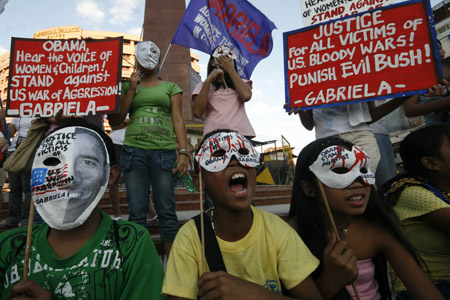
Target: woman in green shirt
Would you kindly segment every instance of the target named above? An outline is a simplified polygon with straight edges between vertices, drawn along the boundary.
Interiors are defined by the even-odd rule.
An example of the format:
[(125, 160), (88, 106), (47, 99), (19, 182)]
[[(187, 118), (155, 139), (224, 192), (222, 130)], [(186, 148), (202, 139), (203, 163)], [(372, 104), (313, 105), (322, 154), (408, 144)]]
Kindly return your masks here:
[[(137, 63), (137, 71), (131, 75), (129, 82), (122, 83), (120, 113), (108, 117), (111, 126), (116, 126), (123, 122), (128, 112), (130, 120), (127, 128), (119, 165), (125, 176), (127, 193), (127, 198), (129, 205), (129, 220), (145, 226), (146, 222), (150, 199), (150, 187), (152, 187), (155, 207), (160, 223), (161, 238), (164, 243), (167, 255), (179, 227), (175, 209), (174, 192), (176, 180), (176, 175), (184, 175), (188, 169), (187, 139), (182, 112), (182, 90), (174, 83), (163, 81), (158, 78), (160, 50), (152, 41), (142, 41), (136, 47), (135, 52)], [(176, 151), (177, 142), (180, 148), (178, 158)]]

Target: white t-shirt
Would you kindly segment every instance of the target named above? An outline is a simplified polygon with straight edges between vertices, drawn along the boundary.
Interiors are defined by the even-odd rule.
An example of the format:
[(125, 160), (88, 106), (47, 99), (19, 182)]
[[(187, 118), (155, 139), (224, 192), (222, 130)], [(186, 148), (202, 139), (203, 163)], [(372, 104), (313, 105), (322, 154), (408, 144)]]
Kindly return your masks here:
[(9, 151), (15, 151), (16, 149), (16, 145), (18, 140), (21, 139), (23, 140), (27, 135), (29, 129), (36, 118), (30, 118), (26, 117), (24, 118), (16, 117), (11, 120), (10, 124), (14, 125), (16, 129), (16, 132), (12, 141), (12, 143), (8, 150)]
[[(337, 135), (343, 133), (366, 130), (371, 130), (370, 126), (366, 122), (362, 122), (355, 126), (351, 126), (349, 118), (351, 113), (353, 119), (368, 120), (370, 121), (370, 112), (368, 115), (368, 109), (359, 111), (355, 110), (350, 111), (346, 105), (313, 109), (313, 118), (314, 122), (316, 139)], [(362, 103), (366, 106), (368, 104)]]

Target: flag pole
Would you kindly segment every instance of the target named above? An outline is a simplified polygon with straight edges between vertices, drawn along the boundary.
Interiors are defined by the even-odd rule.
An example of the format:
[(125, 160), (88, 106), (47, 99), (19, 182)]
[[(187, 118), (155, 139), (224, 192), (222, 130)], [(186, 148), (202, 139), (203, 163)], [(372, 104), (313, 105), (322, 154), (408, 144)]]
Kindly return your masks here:
[(159, 74), (160, 73), (162, 69), (167, 56), (172, 44), (173, 43), (170, 43), (166, 51), (162, 61), (161, 63), (158, 71), (158, 76)]

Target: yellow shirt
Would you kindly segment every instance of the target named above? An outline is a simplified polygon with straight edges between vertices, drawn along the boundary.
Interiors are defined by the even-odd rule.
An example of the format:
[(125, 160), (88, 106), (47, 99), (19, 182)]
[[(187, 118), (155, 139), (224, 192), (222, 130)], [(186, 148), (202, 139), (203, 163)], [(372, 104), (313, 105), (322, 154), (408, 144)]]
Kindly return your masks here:
[[(431, 279), (435, 280), (439, 279), (450, 280), (450, 237), (443, 231), (441, 231), (415, 218), (421, 216), (439, 209), (449, 209), (450, 205), (446, 203), (429, 190), (419, 186), (413, 186), (407, 188), (402, 192), (394, 209), (401, 223), (401, 228), (406, 237), (409, 239), (416, 251), (427, 265)], [(394, 282), (395, 291), (405, 290), (405, 288), (398, 278)]]
[[(218, 243), (220, 247), (225, 265), (228, 273), (246, 280), (263, 286), (277, 293), (282, 293), (281, 283), (289, 290), (295, 287), (313, 272), (320, 262), (312, 254), (295, 231), (285, 222), (277, 216), (259, 209), (251, 207), (254, 216), (252, 227), (246, 236), (237, 242), (228, 242), (218, 238)], [(168, 262), (162, 292), (163, 294), (176, 296), (191, 299), (197, 299), (198, 292), (197, 282), (202, 273), (201, 245), (195, 222), (191, 219), (179, 231), (174, 241)], [(207, 265), (205, 271), (210, 272)]]

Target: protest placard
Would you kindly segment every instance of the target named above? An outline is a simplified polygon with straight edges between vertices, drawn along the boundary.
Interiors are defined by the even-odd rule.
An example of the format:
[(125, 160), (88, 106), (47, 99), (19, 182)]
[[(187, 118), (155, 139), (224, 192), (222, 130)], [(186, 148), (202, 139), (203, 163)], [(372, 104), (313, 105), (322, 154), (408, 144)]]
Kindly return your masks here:
[(117, 112), (119, 108), (122, 53), (123, 37), (118, 38), (81, 40), (53, 40), (12, 38), (11, 48), (10, 71), (8, 86), (7, 112), (8, 116), (33, 117), (51, 117), (62, 109), (64, 115), (84, 116), (90, 114), (104, 114)]
[(305, 107), (342, 104), (424, 93), (427, 89), (438, 83), (441, 76), (438, 61), (439, 57), (434, 29), (428, 1), (414, 0), (407, 2), (377, 9), (295, 31), (284, 33), (285, 92), (289, 110), (294, 107)]
[(374, 9), (394, 4), (394, 0), (299, 0), (301, 6), (303, 25), (308, 26), (326, 22), (333, 19), (337, 19)]

